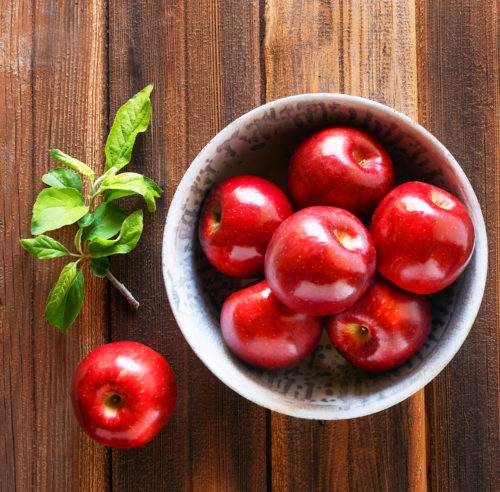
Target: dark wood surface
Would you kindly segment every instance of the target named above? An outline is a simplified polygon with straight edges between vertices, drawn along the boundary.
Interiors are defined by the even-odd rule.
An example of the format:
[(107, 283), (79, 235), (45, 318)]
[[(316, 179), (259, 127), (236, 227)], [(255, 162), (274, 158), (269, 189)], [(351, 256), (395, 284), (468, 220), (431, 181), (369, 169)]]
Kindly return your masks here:
[[(498, 3), (493, 0), (408, 1), (249, 0), (87, 1), (16, 0), (2, 3), (0, 10), (0, 274), (0, 490), (261, 491), (493, 491), (499, 488), (498, 384), (499, 319), (498, 240), (500, 136), (499, 132)], [(166, 213), (177, 184), (193, 158), (213, 135), (236, 117), (266, 101), (298, 92), (339, 92), (364, 96), (388, 104), (421, 122), (449, 148), (467, 173), (481, 203), (489, 234), (489, 277), (482, 308), (466, 343), (444, 372), (418, 394), (393, 408), (366, 418), (335, 422), (309, 422), (269, 412), (241, 398), (218, 381), (193, 354), (178, 329), (168, 305), (161, 272), (161, 242)], [(142, 301), (137, 313), (104, 281), (86, 275), (87, 297), (78, 321), (65, 336), (43, 322), (44, 302), (61, 265), (58, 260), (39, 262), (19, 248), (18, 238), (28, 237), (32, 204), (41, 188), (40, 178), (52, 165), (44, 150), (56, 146), (95, 165), (102, 165), (105, 136), (117, 108), (137, 90), (154, 82), (152, 128), (139, 139), (133, 156), (132, 169), (154, 178), (166, 191), (155, 214), (145, 216), (145, 234), (132, 254), (113, 260), (113, 271)], [(110, 450), (92, 442), (79, 428), (70, 410), (69, 381), (81, 358), (106, 341), (129, 339), (144, 342), (168, 358), (178, 378), (179, 396), (174, 416), (164, 430), (149, 444), (134, 451)], [(70, 231), (60, 237), (69, 243)]]

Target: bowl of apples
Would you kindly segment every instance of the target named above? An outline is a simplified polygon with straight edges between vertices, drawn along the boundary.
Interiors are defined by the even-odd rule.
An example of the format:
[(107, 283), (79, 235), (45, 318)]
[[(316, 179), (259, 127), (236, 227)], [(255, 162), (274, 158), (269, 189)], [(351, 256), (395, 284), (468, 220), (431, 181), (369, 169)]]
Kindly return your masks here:
[(198, 356), (220, 380), (242, 396), (268, 409), (300, 418), (327, 420), (359, 417), (386, 409), (411, 396), (439, 374), (461, 347), (472, 326), (482, 300), (487, 272), (487, 241), (481, 209), (469, 181), (452, 155), (434, 136), (406, 116), (382, 104), (362, 98), (337, 94), (304, 94), (273, 101), (244, 114), (216, 135), (193, 161), (179, 185), (169, 209), (163, 239), (163, 272), (171, 308), (184, 337)]

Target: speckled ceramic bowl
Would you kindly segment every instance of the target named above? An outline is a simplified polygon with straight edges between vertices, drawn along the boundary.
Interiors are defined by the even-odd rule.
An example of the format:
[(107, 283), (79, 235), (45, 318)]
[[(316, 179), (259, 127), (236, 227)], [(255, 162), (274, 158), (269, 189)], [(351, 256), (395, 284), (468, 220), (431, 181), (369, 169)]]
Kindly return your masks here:
[[(367, 415), (387, 408), (407, 398), (431, 381), (450, 361), (462, 345), (472, 326), (481, 302), (485, 284), (487, 267), (487, 242), (481, 210), (471, 185), (456, 160), (439, 141), (423, 128), (405, 116), (379, 103), (356, 97), (334, 94), (306, 94), (281, 99), (258, 107), (234, 121), (212, 139), (191, 164), (176, 192), (168, 213), (163, 242), (163, 269), (169, 300), (180, 329), (196, 354), (220, 380), (244, 397), (271, 410), (298, 417), (312, 419), (344, 419)], [(255, 369), (242, 362), (229, 351), (220, 334), (219, 315), (223, 301), (229, 294), (251, 282), (232, 279), (216, 272), (208, 263), (201, 250), (197, 237), (198, 216), (205, 194), (217, 183), (230, 176), (242, 174), (256, 174), (284, 186), (288, 160), (299, 141), (315, 131), (328, 125), (348, 124), (365, 128), (379, 139), (389, 152), (396, 166), (399, 182), (416, 179), (429, 182), (447, 190), (462, 200), (470, 211), (476, 232), (475, 251), (467, 269), (454, 284), (432, 297), (433, 313), (432, 332), (419, 352), (400, 368), (381, 374), (370, 374), (354, 368), (338, 354), (325, 333), (316, 350), (304, 361), (288, 369), (270, 372)]]

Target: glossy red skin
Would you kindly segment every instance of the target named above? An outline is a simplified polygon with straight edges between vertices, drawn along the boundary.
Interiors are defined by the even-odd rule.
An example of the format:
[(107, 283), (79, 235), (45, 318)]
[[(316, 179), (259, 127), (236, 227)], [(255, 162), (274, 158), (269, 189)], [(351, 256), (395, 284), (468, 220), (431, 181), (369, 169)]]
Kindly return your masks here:
[[(266, 248), (273, 233), (283, 220), (293, 213), (293, 208), (285, 193), (272, 183), (260, 177), (243, 175), (230, 178), (224, 181), (211, 190), (204, 203), (201, 214), (199, 226), (199, 238), (202, 248), (212, 265), (221, 272), (230, 276), (242, 278), (250, 278), (262, 275)], [(213, 228), (214, 220), (212, 211), (219, 206), (221, 213), (219, 228)]]
[[(369, 216), (383, 197), (394, 187), (394, 169), (391, 159), (380, 143), (370, 134), (360, 129), (349, 127), (335, 127), (319, 131), (304, 141), (293, 154), (288, 171), (288, 191), (294, 204), (299, 208), (320, 205), (328, 205), (345, 209), (362, 218)], [(360, 165), (354, 155), (362, 159), (366, 159), (366, 164)]]
[[(326, 319), (326, 330), (332, 342), (343, 356), (354, 365), (365, 370), (374, 371), (384, 371), (400, 366), (420, 349), (430, 332), (431, 326), (431, 307), (427, 298), (402, 290), (381, 277), (376, 275), (369, 288), (360, 300), (350, 308)], [(364, 341), (360, 338), (349, 328), (349, 324), (362, 325), (369, 329), (369, 337)]]
[(288, 367), (298, 362), (311, 353), (316, 346), (321, 336), (323, 323), (321, 318), (295, 313), (282, 304), (273, 294), (266, 280), (257, 284), (234, 293), (226, 299), (221, 312), (221, 328), (224, 339), (231, 350), (239, 357), (245, 361), (257, 367), (269, 370), (274, 370)]
[[(133, 448), (141, 446), (149, 441), (159, 432), (169, 419), (174, 410), (177, 394), (177, 388), (174, 374), (168, 363), (160, 354), (140, 343), (124, 341), (104, 345), (91, 352), (78, 366), (72, 381), (71, 396), (76, 417), (85, 432), (92, 438), (102, 444), (117, 448)], [(116, 394), (123, 398), (124, 404), (120, 409), (110, 411), (103, 401), (111, 394)]]
[[(347, 211), (333, 207), (310, 207), (298, 211), (283, 222), (275, 232), (269, 244), (265, 260), (265, 276), (273, 292), (286, 306), (297, 312), (314, 316), (322, 316), (336, 313), (350, 306), (359, 299), (366, 289), (375, 270), (376, 260), (375, 248), (369, 233), (360, 221), (353, 215)], [(346, 248), (335, 235), (335, 231), (348, 234), (353, 237), (356, 244), (353, 249)]]
[[(466, 208), (460, 201), (447, 192), (428, 183), (416, 182), (407, 182), (393, 189), (380, 203), (373, 216), (370, 229), (377, 251), (377, 268), (382, 275), (403, 289), (419, 294), (429, 294), (439, 291), (452, 283), (466, 267), (471, 257), (474, 244), (474, 227)], [(442, 208), (432, 201), (437, 197), (445, 201), (449, 209)]]

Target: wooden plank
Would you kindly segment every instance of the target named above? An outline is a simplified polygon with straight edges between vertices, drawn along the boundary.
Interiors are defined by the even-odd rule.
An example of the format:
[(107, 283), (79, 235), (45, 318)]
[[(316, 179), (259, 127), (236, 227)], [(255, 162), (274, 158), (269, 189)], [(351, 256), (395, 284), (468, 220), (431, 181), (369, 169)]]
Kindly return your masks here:
[(454, 0), (446, 3), (426, 1), (422, 2), (418, 11), (419, 53), (419, 92), (422, 123), (443, 142), (459, 162), (469, 178), (480, 201), (487, 226), (489, 246), (489, 276), (482, 306), (476, 321), (464, 345), (447, 368), (426, 390), (430, 436), (430, 490), (442, 491), (497, 490), (500, 483), (498, 414), (499, 410), (498, 387), (499, 361), (499, 248), (498, 235), (499, 213), (500, 110), (500, 86), (498, 77), (499, 69), (498, 2)]
[[(72, 374), (80, 360), (93, 348), (103, 343), (107, 333), (107, 316), (104, 311), (107, 291), (101, 284), (86, 277), (88, 294), (80, 319), (66, 336), (43, 322), (45, 299), (65, 260), (39, 261), (22, 250), (18, 243), (19, 237), (30, 237), (30, 220), (33, 203), (42, 186), (40, 178), (55, 162), (49, 162), (46, 149), (57, 145), (80, 158), (99, 163), (106, 120), (105, 95), (105, 15), (99, 2), (80, 4), (47, 1), (33, 2), (16, 1), (3, 9), (0, 18), (0, 69), (1, 112), (5, 119), (0, 130), (0, 141), (4, 153), (2, 157), (1, 264), (6, 266), (0, 277), (1, 290), (2, 372), (1, 394), (6, 395), (0, 417), (5, 450), (1, 453), (0, 482), (2, 490), (106, 490), (109, 478), (109, 453), (84, 435), (73, 416), (69, 394)], [(70, 247), (72, 235), (67, 232), (57, 236)]]
[[(33, 380), (34, 372), (31, 346), (33, 309), (31, 301), (34, 289), (35, 277), (31, 259), (19, 248), (18, 237), (29, 234), (29, 217), (31, 212), (32, 186), (32, 158), (31, 154), (33, 138), (31, 122), (32, 110), (31, 84), (32, 16), (31, 1), (10, 4), (0, 16), (0, 117), (2, 122), (0, 126), (1, 170), (0, 231), (0, 326), (1, 356), (0, 394), (3, 400), (0, 406), (0, 490), (30, 490), (32, 486), (32, 477), (30, 473), (34, 466), (34, 459), (31, 449), (35, 440)], [(20, 163), (25, 171), (20, 174), (17, 167)]]
[[(33, 185), (35, 193), (41, 189), (40, 175), (58, 165), (47, 158), (46, 149), (58, 147), (100, 169), (103, 163), (106, 124), (105, 71), (105, 7), (96, 0), (92, 2), (59, 2), (43, 1), (34, 3), (33, 101), (34, 107), (33, 126), (34, 130), (33, 161), (35, 171)], [(104, 282), (85, 271), (86, 298), (79, 320), (64, 336), (58, 330), (42, 322), (46, 296), (58, 276), (64, 262), (55, 260), (42, 265), (31, 260), (36, 272), (37, 285), (41, 287), (34, 291), (33, 344), (36, 436), (35, 447), (36, 465), (32, 471), (36, 490), (107, 489), (109, 482), (109, 451), (86, 436), (79, 427), (73, 415), (69, 395), (71, 379), (78, 364), (90, 351), (106, 342), (108, 333), (108, 289)], [(71, 248), (75, 230), (65, 232), (59, 237)]]
[[(302, 92), (342, 92), (371, 98), (392, 106), (414, 118), (418, 119), (415, 15), (414, 4), (395, 0), (391, 2), (331, 1), (291, 1), (275, 0), (266, 2), (265, 56), (267, 100)], [(272, 487), (276, 491), (316, 490), (426, 490), (426, 448), (424, 399), (421, 391), (411, 399), (393, 408), (372, 416), (349, 421), (329, 422), (306, 422), (272, 414)]]
[(134, 314), (116, 292), (112, 293), (112, 335), (114, 340), (131, 339), (143, 342), (157, 350), (169, 360), (176, 374), (179, 388), (178, 403), (172, 419), (161, 433), (146, 447), (129, 452), (113, 451), (113, 490), (201, 490), (205, 491), (264, 490), (266, 481), (265, 412), (241, 398), (221, 384), (193, 354), (180, 333), (169, 309), (161, 271), (161, 242), (167, 209), (176, 187), (189, 163), (214, 134), (236, 116), (253, 107), (260, 99), (258, 10), (251, 2), (239, 1), (180, 0), (167, 2), (127, 1), (110, 2), (109, 14), (109, 78), (111, 115), (134, 92), (150, 82), (154, 82), (152, 127), (140, 140), (130, 168), (156, 179), (166, 190), (155, 214), (146, 216), (144, 234), (136, 250), (126, 258), (113, 260), (112, 268), (141, 301), (141, 308)]

